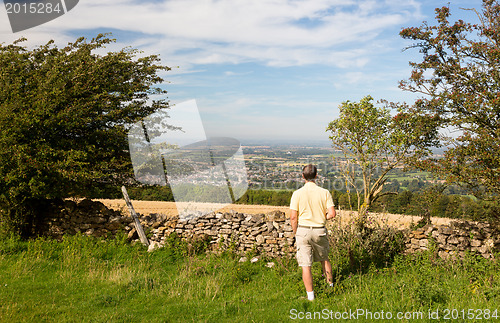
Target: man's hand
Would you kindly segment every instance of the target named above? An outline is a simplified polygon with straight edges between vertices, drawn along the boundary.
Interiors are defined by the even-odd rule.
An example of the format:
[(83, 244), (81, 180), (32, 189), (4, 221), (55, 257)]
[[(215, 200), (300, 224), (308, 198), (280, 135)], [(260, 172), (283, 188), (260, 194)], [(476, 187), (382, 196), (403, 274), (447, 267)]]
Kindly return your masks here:
[(327, 216), (326, 214), (326, 219), (328, 220), (332, 219), (336, 216), (336, 212), (334, 208), (334, 206), (330, 206), (332, 207), (329, 207), (327, 211), (328, 211)]
[(296, 234), (298, 225), (298, 214), (296, 210), (290, 209), (291, 213), (290, 217), (290, 221), (294, 235)]

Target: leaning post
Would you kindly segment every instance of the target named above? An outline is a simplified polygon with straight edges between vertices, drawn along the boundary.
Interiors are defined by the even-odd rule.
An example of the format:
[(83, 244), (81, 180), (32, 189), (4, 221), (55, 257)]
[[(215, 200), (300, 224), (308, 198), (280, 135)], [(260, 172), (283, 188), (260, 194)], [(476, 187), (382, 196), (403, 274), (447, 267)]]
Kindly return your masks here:
[(133, 217), (136, 229), (137, 232), (142, 243), (147, 247), (149, 247), (149, 242), (146, 236), (138, 217), (134, 209), (126, 189), (125, 186), (122, 186), (122, 192), (132, 217)]

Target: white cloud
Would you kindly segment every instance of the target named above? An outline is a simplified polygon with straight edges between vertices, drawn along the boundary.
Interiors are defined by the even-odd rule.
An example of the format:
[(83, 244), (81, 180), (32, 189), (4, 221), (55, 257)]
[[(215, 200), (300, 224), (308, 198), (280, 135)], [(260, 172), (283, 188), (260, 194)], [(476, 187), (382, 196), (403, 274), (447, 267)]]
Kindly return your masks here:
[(236, 63), (253, 61), (273, 66), (289, 66), (321, 63), (341, 67), (361, 66), (367, 63), (371, 48), (375, 45), (378, 36), (388, 28), (400, 25), (418, 13), (419, 6), (412, 0), (388, 1), (365, 0), (361, 1), (347, 0), (178, 0), (148, 2), (127, 0), (98, 1), (90, 0), (80, 2), (72, 11), (61, 17), (27, 32), (32, 39), (40, 40), (36, 33), (46, 33), (58, 40), (68, 40), (67, 31), (90, 30), (119, 30), (136, 33), (137, 37), (127, 44), (144, 49), (148, 53), (161, 53), (166, 62), (177, 65)]

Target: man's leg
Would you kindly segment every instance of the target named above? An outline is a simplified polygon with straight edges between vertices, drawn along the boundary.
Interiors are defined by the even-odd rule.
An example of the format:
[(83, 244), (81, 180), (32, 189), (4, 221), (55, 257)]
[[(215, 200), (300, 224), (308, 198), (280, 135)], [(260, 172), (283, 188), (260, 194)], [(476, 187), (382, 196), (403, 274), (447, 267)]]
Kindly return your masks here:
[(313, 280), (311, 266), (302, 266), (302, 276), (305, 288), (307, 292), (312, 292), (313, 290)]
[(313, 284), (313, 280), (311, 266), (302, 266), (302, 275), (305, 288), (307, 293), (308, 299), (310, 301), (314, 300)]
[(329, 260), (326, 260), (321, 262), (322, 264), (323, 272), (325, 275), (326, 279), (329, 284), (333, 284), (332, 266)]

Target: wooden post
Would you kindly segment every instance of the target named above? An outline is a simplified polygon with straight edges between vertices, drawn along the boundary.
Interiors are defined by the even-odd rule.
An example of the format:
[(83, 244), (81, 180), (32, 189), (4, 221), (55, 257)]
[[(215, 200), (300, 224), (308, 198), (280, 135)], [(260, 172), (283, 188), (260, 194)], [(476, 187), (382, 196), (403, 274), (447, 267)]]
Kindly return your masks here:
[(125, 200), (130, 212), (132, 217), (133, 217), (136, 229), (142, 243), (147, 247), (149, 247), (149, 242), (146, 236), (141, 224), (135, 211), (126, 189), (125, 186), (122, 186), (122, 192), (124, 196)]

